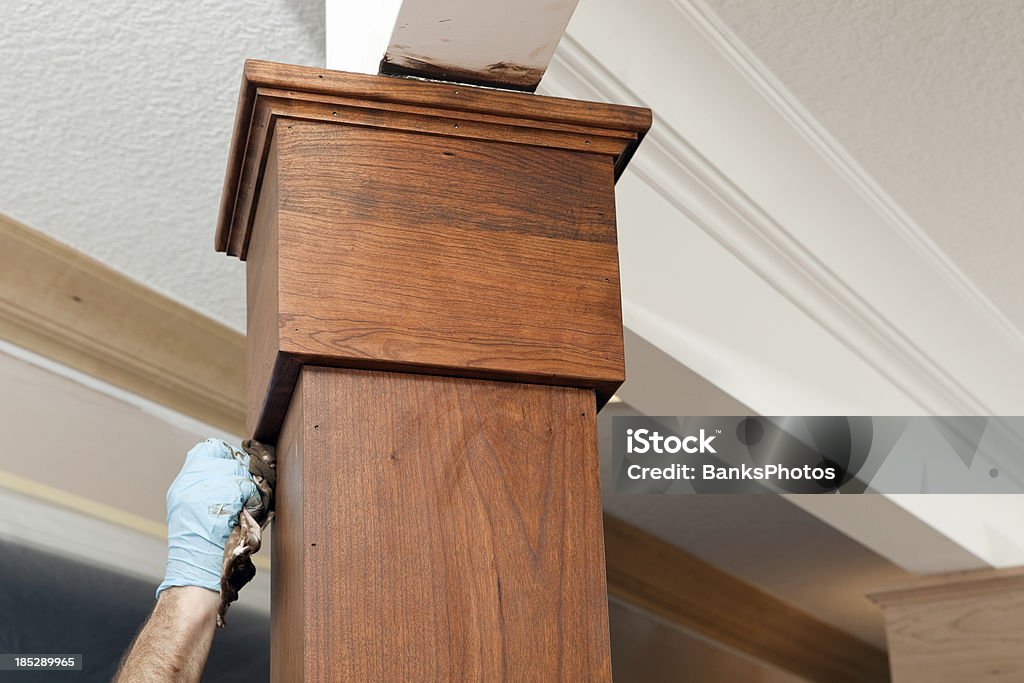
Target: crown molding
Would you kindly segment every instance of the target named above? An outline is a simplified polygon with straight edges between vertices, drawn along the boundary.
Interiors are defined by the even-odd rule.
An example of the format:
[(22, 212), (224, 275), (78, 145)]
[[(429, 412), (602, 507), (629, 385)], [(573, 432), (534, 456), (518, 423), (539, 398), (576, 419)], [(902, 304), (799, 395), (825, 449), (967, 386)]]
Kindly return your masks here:
[(673, 5), (703, 33), (786, 119), (822, 157), (830, 162), (837, 173), (870, 204), (898, 235), (954, 289), (959, 292), (980, 317), (987, 318), (991, 327), (1005, 335), (1010, 342), (1024, 349), (1024, 330), (1014, 324), (941, 249), (926, 233), (785, 87), (713, 11), (704, 0), (672, 0)]
[(244, 68), (215, 241), (216, 249), (245, 260), (261, 181), (277, 119), (317, 121), (324, 124), (393, 129), (448, 137), (498, 141), (612, 155), (616, 178), (622, 172), (651, 122), (650, 111), (626, 106), (573, 101), (457, 84), (351, 73), (247, 59)]
[[(571, 23), (542, 85), (548, 94), (650, 106), (655, 110), (654, 125), (629, 169), (684, 220), (696, 225), (795, 307), (789, 316), (810, 319), (909, 399), (902, 411), (941, 414), (1013, 414), (1024, 408), (1004, 378), (1024, 375), (1024, 336), (967, 278), (738, 41), (699, 1), (663, 0), (661, 14), (618, 16), (614, 7), (578, 8), (582, 20)], [(676, 78), (679, 68), (652, 67), (649, 73), (636, 69), (645, 53), (616, 62), (613, 53), (593, 54), (606, 48), (601, 25), (621, 27), (630, 20), (637, 33), (650, 32), (650, 44), (658, 43), (658, 60), (667, 64), (665, 41), (658, 41), (658, 31), (690, 31), (671, 42), (671, 64), (708, 68), (714, 89), (687, 90), (701, 77)], [(773, 410), (735, 385), (722, 387), (757, 410)], [(761, 106), (742, 109), (743, 130), (729, 126), (729, 109), (752, 102)], [(751, 289), (723, 294), (723, 298), (765, 299), (768, 295)], [(858, 392), (857, 381), (832, 387), (831, 392)], [(676, 359), (701, 371), (680, 348)], [(792, 344), (811, 348), (817, 342), (799, 337)], [(784, 159), (786, 167), (773, 176), (769, 167)], [(819, 206), (817, 221), (800, 204)], [(624, 301), (630, 301), (629, 280), (623, 275)], [(731, 340), (739, 349), (760, 339)], [(648, 316), (660, 312), (645, 300)], [(822, 223), (821, 209), (836, 219)], [(786, 359), (774, 371), (787, 374)], [(674, 89), (656, 88), (674, 79)], [(880, 263), (864, 257), (879, 254)]]

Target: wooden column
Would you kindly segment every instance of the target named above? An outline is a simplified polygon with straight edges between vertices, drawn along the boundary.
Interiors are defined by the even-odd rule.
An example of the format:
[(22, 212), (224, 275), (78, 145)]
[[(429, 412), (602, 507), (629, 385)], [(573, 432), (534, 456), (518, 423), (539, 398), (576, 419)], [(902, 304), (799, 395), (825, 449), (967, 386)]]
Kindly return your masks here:
[(605, 575), (595, 424), (596, 411), (624, 379), (613, 184), (651, 121), (648, 110), (539, 97), (471, 87), (249, 62), (245, 74), (216, 247), (248, 261), (248, 428), (257, 438), (278, 444), (279, 471), (273, 564), (272, 679), (284, 681), (506, 680), (608, 680), (610, 676)]
[(1005, 570), (988, 570), (927, 577), (912, 585), (871, 595), (884, 609), (893, 683), (935, 682), (1008, 683), (1024, 680), (1024, 567)]

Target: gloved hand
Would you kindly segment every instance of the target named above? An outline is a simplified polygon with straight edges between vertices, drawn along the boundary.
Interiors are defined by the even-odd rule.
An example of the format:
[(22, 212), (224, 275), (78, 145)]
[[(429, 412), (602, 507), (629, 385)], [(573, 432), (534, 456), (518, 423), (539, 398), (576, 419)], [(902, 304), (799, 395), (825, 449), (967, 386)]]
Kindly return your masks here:
[(165, 579), (157, 590), (157, 597), (164, 589), (174, 586), (197, 586), (219, 592), (225, 544), (232, 529), (238, 525), (238, 517), (243, 506), (260, 505), (259, 493), (248, 469), (248, 455), (241, 451), (237, 451), (221, 440), (211, 438), (197, 445), (188, 452), (184, 466), (167, 492), (168, 556)]

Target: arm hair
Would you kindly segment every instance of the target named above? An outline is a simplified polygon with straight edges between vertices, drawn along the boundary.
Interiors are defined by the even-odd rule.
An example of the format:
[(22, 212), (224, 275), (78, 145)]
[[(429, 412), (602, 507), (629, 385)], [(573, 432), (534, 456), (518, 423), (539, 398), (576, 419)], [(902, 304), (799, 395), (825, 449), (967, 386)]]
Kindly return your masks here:
[(112, 683), (199, 683), (214, 636), (219, 596), (217, 592), (194, 586), (166, 588), (160, 595), (153, 611), (134, 641), (126, 652)]

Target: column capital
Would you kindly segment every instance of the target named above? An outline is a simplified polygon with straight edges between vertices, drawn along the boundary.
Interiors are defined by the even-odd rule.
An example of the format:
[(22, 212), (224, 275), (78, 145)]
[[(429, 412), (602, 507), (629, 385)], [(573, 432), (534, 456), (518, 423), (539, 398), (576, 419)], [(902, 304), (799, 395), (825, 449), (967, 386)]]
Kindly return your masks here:
[(366, 75), (247, 59), (244, 68), (216, 234), (216, 250), (245, 260), (268, 147), (276, 126), (282, 118), (354, 126), (408, 131), (454, 138), (486, 140), (571, 150), (607, 156), (613, 160), (614, 176), (617, 180), (652, 122), (650, 109), (542, 96), (460, 84), (395, 77)]
[(625, 379), (613, 185), (651, 122), (650, 110), (403, 78), (361, 75), (261, 62), (246, 63), (224, 194), (216, 248), (247, 261), (249, 428), (259, 440), (276, 438), (299, 370), (304, 364), (520, 382), (593, 389), (602, 405)]

